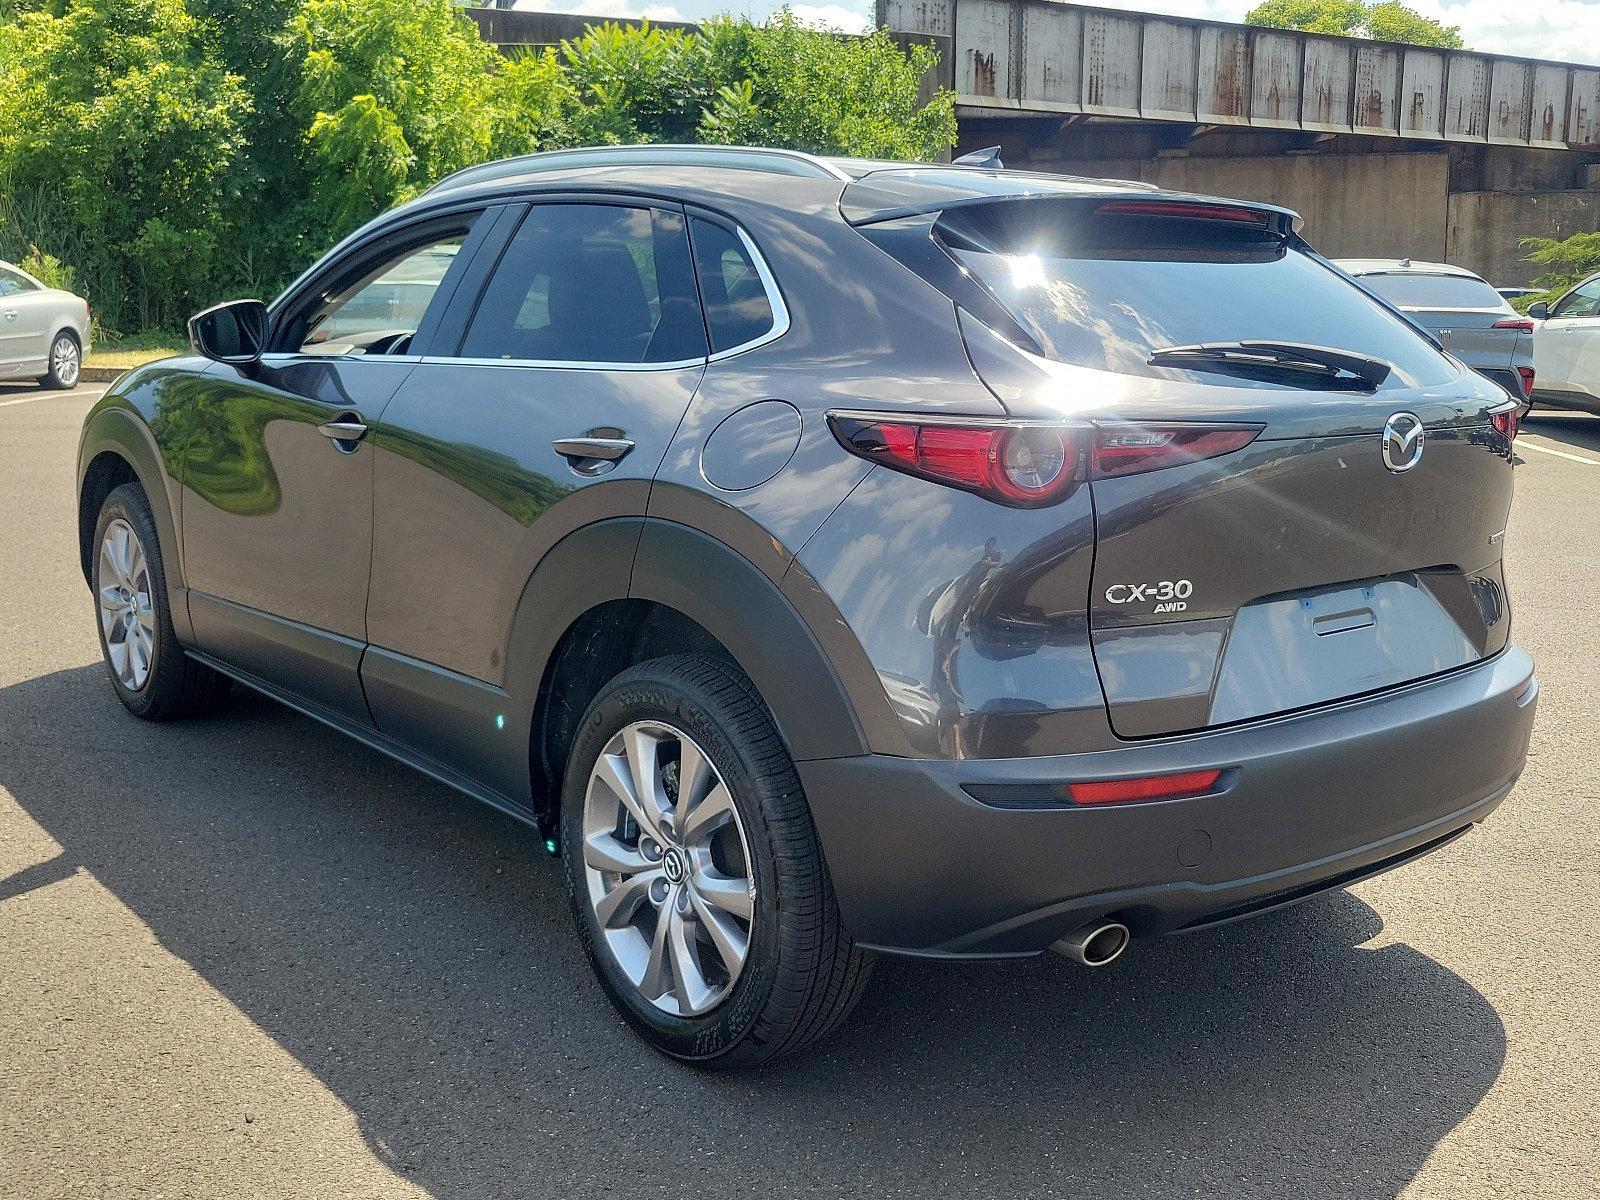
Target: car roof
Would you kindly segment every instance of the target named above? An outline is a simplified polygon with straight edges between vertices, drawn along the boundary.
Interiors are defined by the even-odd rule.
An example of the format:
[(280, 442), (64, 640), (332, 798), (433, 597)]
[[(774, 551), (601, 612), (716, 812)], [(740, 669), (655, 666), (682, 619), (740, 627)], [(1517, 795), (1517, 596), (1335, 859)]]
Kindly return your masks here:
[(1440, 275), (1482, 280), (1481, 276), (1467, 269), (1450, 264), (1411, 259), (1339, 259), (1333, 260), (1341, 269), (1352, 275), (1386, 274), (1409, 275)]

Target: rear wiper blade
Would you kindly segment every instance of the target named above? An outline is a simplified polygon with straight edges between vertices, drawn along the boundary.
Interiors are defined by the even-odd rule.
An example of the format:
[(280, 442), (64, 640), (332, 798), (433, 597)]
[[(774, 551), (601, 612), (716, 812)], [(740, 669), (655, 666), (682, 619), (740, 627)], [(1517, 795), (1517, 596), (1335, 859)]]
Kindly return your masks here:
[(1379, 358), (1350, 351), (1302, 343), (1259, 340), (1215, 342), (1160, 348), (1151, 352), (1147, 363), (1153, 366), (1167, 365), (1199, 369), (1208, 367), (1281, 370), (1315, 375), (1327, 380), (1337, 380), (1348, 377), (1374, 389), (1381, 385), (1393, 371), (1391, 364)]

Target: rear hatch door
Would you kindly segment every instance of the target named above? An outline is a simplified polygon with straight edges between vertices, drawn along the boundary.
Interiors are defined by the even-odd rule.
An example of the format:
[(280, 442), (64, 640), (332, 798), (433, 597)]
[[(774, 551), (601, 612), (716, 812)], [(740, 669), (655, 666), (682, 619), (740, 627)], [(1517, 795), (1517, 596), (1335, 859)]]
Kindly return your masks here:
[[(1018, 418), (1066, 421), (1086, 430), (1097, 542), (1087, 605), (1094, 655), (1115, 733), (1128, 738), (1157, 736), (1250, 720), (1389, 688), (1473, 663), (1505, 646), (1509, 622), (1499, 565), (1511, 494), (1510, 445), (1491, 420), (1508, 402), (1504, 392), (1455, 362), (1283, 230), (1217, 210), (1188, 217), (1164, 200), (1148, 208), (1091, 201), (1050, 212), (972, 208), (944, 216), (935, 236), (1004, 310), (1005, 320), (962, 314), (973, 365)], [(1354, 351), (1387, 367), (1363, 378), (1271, 362), (1219, 362), (1160, 350), (1250, 339)], [(1203, 431), (1243, 429), (1252, 434), (1244, 447), (1211, 454)]]

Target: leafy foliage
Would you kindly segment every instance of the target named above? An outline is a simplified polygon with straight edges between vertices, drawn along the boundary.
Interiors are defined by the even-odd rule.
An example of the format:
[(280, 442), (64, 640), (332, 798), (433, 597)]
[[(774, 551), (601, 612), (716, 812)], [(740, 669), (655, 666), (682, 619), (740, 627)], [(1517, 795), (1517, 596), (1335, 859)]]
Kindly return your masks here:
[(1541, 301), (1551, 302), (1577, 283), (1600, 270), (1600, 232), (1575, 234), (1565, 239), (1532, 237), (1522, 239), (1520, 244), (1526, 250), (1525, 261), (1550, 269), (1533, 279), (1533, 285), (1545, 289), (1543, 293), (1520, 298), (1512, 303), (1518, 310), (1524, 312), (1534, 303)]
[(1365, 3), (1361, 0), (1265, 0), (1245, 15), (1245, 23), (1257, 26), (1345, 36), (1362, 37), (1422, 46), (1459, 49), (1465, 46), (1458, 27), (1445, 25), (1406, 6), (1398, 0), (1386, 0), (1380, 3)]
[(454, 170), (495, 157), (580, 145), (711, 141), (889, 158), (933, 158), (955, 142), (953, 95), (920, 96), (923, 76), (937, 61), (929, 46), (903, 52), (885, 31), (854, 39), (807, 28), (784, 11), (763, 26), (745, 18), (718, 18), (693, 32), (602, 24), (558, 48), (503, 57), (450, 0), (0, 0), (0, 257), (22, 258), (31, 249), (71, 273), (111, 330), (178, 326), (189, 312), (230, 294), (269, 295), (338, 237)]

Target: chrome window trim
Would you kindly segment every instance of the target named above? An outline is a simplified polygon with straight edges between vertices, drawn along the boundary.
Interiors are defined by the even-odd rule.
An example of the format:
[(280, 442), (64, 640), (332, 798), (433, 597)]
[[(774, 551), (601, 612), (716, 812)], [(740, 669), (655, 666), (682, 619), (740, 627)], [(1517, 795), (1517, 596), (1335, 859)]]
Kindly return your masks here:
[(276, 365), (287, 360), (305, 360), (347, 363), (352, 362), (383, 362), (416, 364), (426, 361), (422, 356), (412, 355), (359, 354), (355, 353), (331, 354), (320, 354), (313, 351), (276, 351), (263, 353), (257, 361), (269, 365)]
[(732, 229), (749, 256), (766, 293), (773, 315), (773, 324), (764, 334), (738, 345), (710, 354), (706, 361), (714, 363), (769, 343), (784, 335), (790, 327), (790, 316), (778, 285), (763, 256), (741, 225), (716, 220), (689, 212), (690, 220), (700, 219)]
[(428, 355), (416, 360), (422, 363), (433, 365), (455, 365), (603, 371), (667, 371), (704, 366), (707, 360), (701, 357), (665, 362), (633, 363), (602, 361), (550, 360), (535, 360), (511, 358), (493, 358)]

